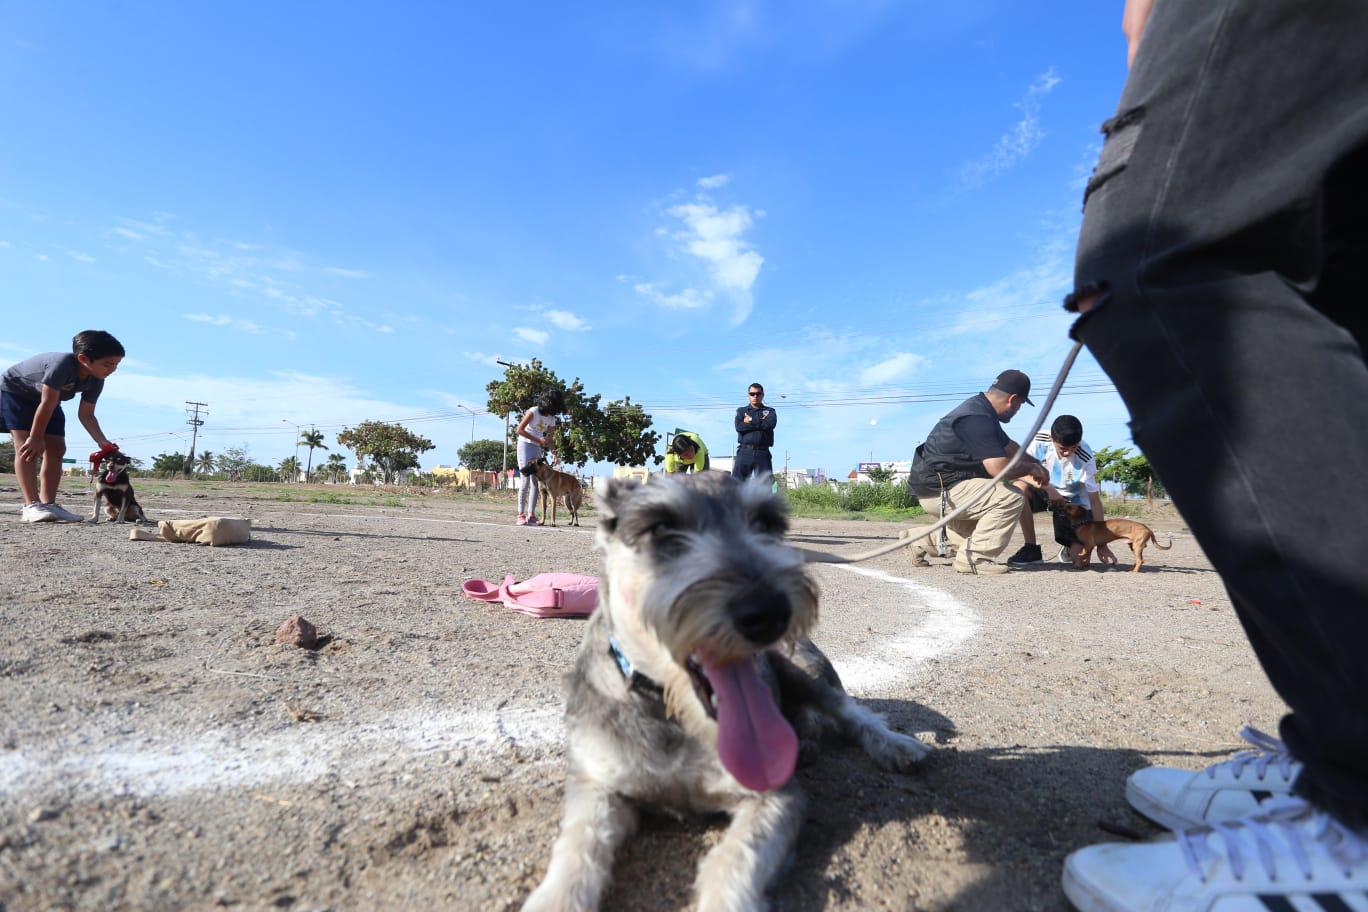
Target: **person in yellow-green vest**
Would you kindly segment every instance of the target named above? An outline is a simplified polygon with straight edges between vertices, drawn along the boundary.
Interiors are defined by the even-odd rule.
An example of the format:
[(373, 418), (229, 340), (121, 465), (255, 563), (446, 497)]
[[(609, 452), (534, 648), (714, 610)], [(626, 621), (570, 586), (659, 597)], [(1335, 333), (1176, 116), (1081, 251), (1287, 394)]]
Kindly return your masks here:
[(676, 433), (667, 449), (664, 471), (670, 474), (706, 471), (709, 467), (708, 450), (700, 436), (693, 432), (681, 431)]

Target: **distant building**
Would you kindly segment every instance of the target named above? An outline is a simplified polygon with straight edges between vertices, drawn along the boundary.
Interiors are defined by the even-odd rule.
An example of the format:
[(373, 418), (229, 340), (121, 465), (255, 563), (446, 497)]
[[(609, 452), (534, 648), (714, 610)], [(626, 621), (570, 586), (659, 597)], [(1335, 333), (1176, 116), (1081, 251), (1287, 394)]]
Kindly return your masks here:
[(910, 477), (911, 467), (911, 460), (887, 462), (862, 463), (847, 476), (850, 481), (856, 483), (872, 483), (872, 479), (866, 473), (867, 469), (876, 466), (893, 471), (891, 482), (897, 484), (907, 484)]

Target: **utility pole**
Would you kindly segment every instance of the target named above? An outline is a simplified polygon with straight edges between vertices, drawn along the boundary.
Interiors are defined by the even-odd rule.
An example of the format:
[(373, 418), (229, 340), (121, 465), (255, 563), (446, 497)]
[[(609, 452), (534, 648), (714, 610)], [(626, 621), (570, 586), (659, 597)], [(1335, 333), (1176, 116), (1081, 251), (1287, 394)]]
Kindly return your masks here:
[(198, 428), (205, 423), (200, 417), (202, 407), (204, 409), (203, 414), (207, 415), (207, 403), (190, 401), (186, 401), (187, 411), (190, 415), (186, 423), (192, 427), (192, 439), (188, 456), (184, 465), (183, 474), (188, 475), (193, 473), (195, 461), (195, 454)]
[(470, 414), (472, 423), (471, 428), (470, 442), (473, 443), (475, 431), (475, 422), (476, 412), (467, 407), (458, 405), (457, 407), (469, 413)]
[[(505, 426), (503, 438), (503, 445), (502, 468), (500, 483), (500, 488), (506, 483), (508, 463), (509, 412), (505, 409)], [(496, 359), (497, 364), (510, 368), (514, 367), (514, 364)]]

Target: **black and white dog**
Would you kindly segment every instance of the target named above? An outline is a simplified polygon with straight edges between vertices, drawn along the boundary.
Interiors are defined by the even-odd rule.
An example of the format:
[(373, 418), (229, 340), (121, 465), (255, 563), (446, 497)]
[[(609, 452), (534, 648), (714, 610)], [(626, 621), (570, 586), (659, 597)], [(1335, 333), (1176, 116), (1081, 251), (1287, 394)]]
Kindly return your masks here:
[(890, 729), (883, 719), (845, 694), (833, 667), (805, 635), (818, 619), (818, 590), (799, 553), (782, 541), (788, 526), (784, 500), (771, 493), (768, 478), (739, 484), (722, 472), (653, 477), (645, 486), (614, 480), (598, 496), (597, 544), (605, 556), (597, 610), (589, 621), (574, 669), (567, 676), (568, 771), (563, 817), (545, 878), (523, 906), (523, 912), (597, 909), (608, 885), (616, 849), (632, 834), (641, 805), (732, 815), (730, 828), (700, 863), (696, 883), (698, 912), (751, 912), (765, 907), (765, 894), (791, 850), (804, 817), (804, 799), (793, 774), (800, 742), (815, 746), (825, 730), (857, 742), (881, 768), (903, 772), (932, 751), (930, 745)]
[(131, 460), (128, 456), (116, 450), (106, 454), (100, 459), (95, 476), (94, 508), (89, 522), (99, 523), (101, 500), (105, 502), (106, 511), (110, 520), (119, 524), (129, 520), (139, 523), (148, 521), (141, 507), (136, 500), (127, 470)]

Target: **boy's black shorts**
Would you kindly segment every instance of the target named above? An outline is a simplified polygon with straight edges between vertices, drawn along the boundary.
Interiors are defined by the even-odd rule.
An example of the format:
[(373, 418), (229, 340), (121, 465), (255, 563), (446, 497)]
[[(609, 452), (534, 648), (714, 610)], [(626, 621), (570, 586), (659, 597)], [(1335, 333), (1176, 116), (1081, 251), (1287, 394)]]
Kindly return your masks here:
[[(3, 389), (0, 393), (0, 432), (19, 431), (26, 433), (30, 431), (35, 414), (40, 404), (40, 400), (32, 400), (13, 394)], [(65, 416), (59, 404), (50, 418), (44, 436), (65, 437)]]
[(1077, 544), (1081, 544), (1072, 526), (1063, 506), (1051, 506), (1045, 493), (1042, 489), (1032, 486), (1028, 486), (1026, 491), (1027, 501), (1033, 514), (1048, 510), (1052, 512), (1055, 541), (1062, 546), (1067, 547)]

